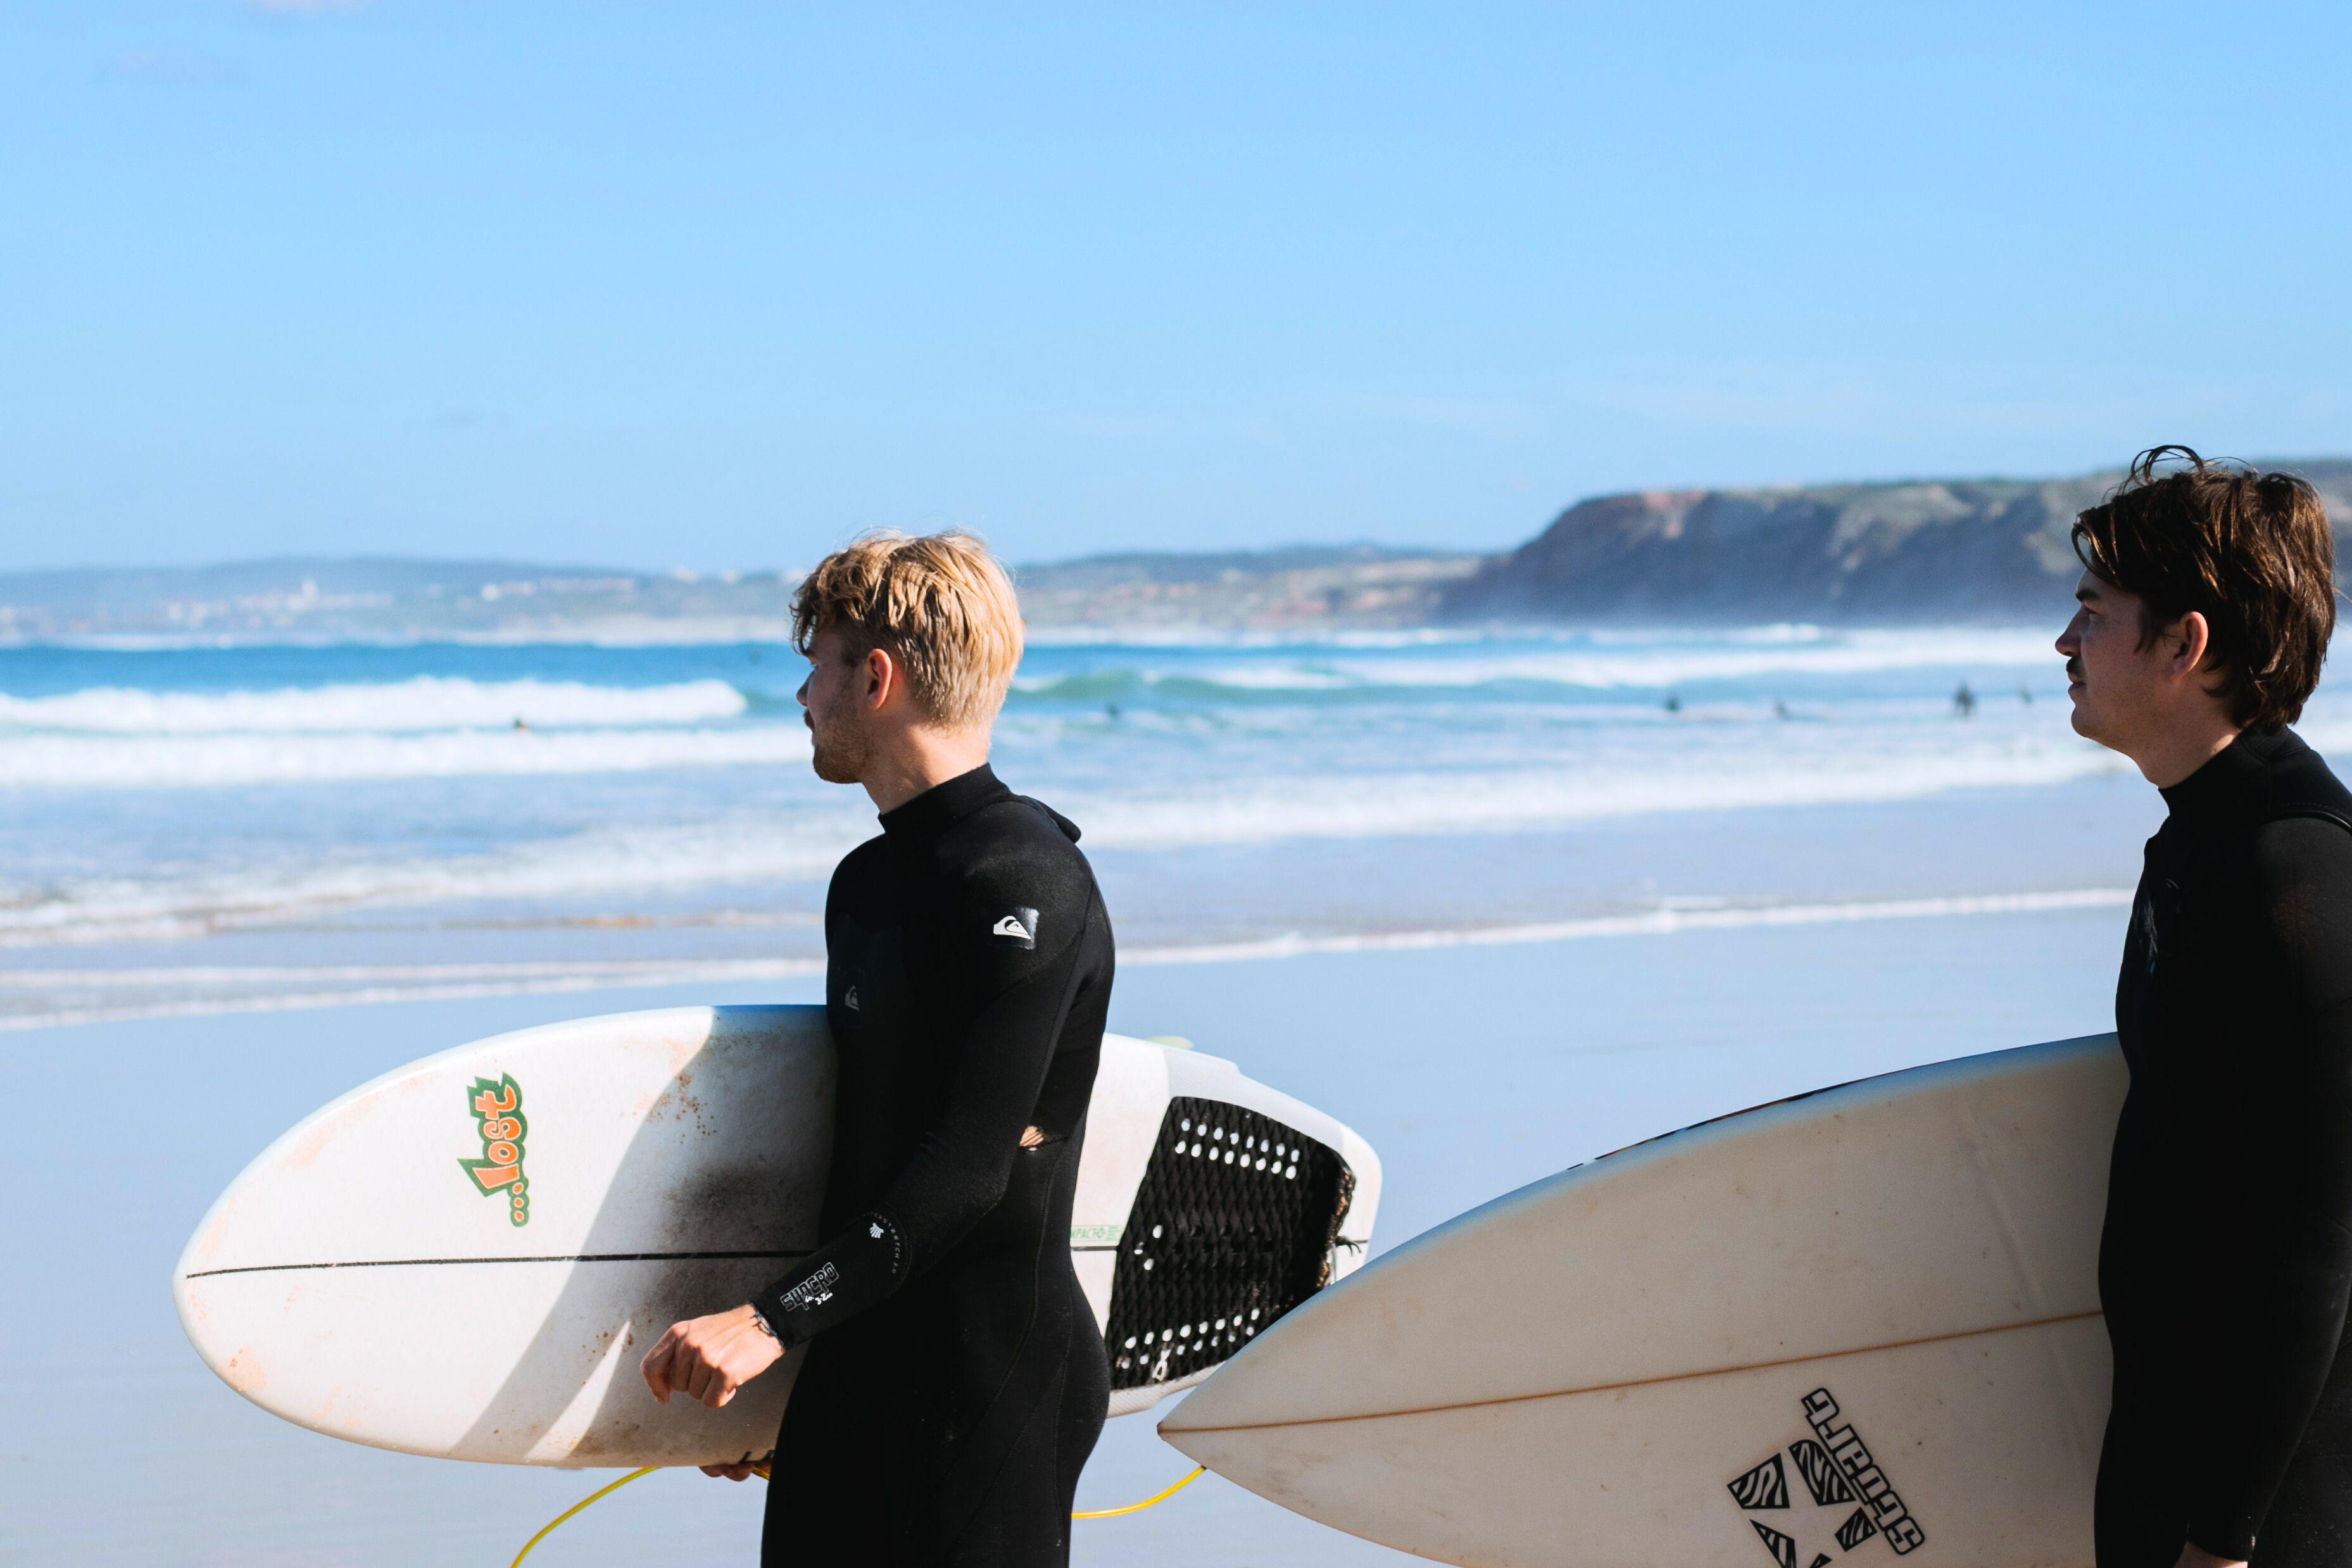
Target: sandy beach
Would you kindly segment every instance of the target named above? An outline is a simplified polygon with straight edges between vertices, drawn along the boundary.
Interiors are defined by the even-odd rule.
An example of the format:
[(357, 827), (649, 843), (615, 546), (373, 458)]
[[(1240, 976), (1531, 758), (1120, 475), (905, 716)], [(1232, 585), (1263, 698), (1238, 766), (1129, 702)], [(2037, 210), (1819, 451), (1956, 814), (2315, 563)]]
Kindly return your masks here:
[[(471, 1467), (365, 1449), (296, 1429), (244, 1403), (200, 1365), (177, 1329), (167, 1284), (173, 1258), (214, 1194), (271, 1137), (309, 1110), (375, 1072), (462, 1040), (556, 1018), (685, 1002), (812, 999), (805, 980), (116, 1022), (21, 1031), (0, 1052), (0, 1083), (26, 1114), (1, 1156), (10, 1190), (42, 1197), (19, 1211), (20, 1249), (37, 1264), (0, 1302), (8, 1337), (29, 1364), (0, 1392), (0, 1562), (121, 1565), (396, 1565), (506, 1562), (535, 1528), (611, 1474)], [(2094, 908), (1910, 916), (1132, 967), (1119, 978), (1112, 1024), (1129, 1033), (1178, 1033), (1352, 1123), (1381, 1152), (1389, 1177), (1376, 1251), (1525, 1182), (1641, 1137), (1795, 1091), (1937, 1059), (2106, 1029), (2122, 910)], [(1148, 1514), (1078, 1526), (1076, 1562), (1142, 1567), (1203, 1561), (1302, 1568), (1411, 1560), (1307, 1522), (1212, 1477)], [(745, 1563), (759, 1529), (759, 1482), (735, 1487), (689, 1474), (648, 1477), (566, 1526), (533, 1556), (535, 1564)], [(1083, 1482), (1081, 1506), (1110, 1506), (1147, 1495), (1187, 1469), (1142, 1416), (1112, 1422)]]
[[(331, 1179), (306, 1134), (257, 1223), (194, 1289), (373, 1351), (364, 1392), (314, 1337), (284, 1350), (234, 1323), (240, 1305), (191, 1306), (242, 1384), (446, 1451), (528, 1430), (547, 1452), (643, 1453), (627, 1434), (643, 1318), (782, 1257), (814, 1259), (774, 1303), (832, 1333), (888, 1235), (896, 1310), (803, 1385), (790, 1454), (845, 1457), (795, 1514), (795, 1559), (864, 1568), (883, 1514), (903, 1541), (1043, 1539), (1066, 1430), (1021, 1381), (1055, 1377), (1066, 1302), (1024, 1293), (989, 1223), (1060, 1204), (1061, 1150), (1014, 1155), (1012, 1131), (1097, 1129), (1088, 1191), (1132, 1191), (1126, 1209), (1072, 1201), (1070, 1243), (1117, 1283), (1112, 1358), (1180, 1383), (1205, 1344), (1244, 1356), (1318, 1280), (1341, 1173), (1297, 1104), (1228, 1103), (1184, 1068), (1083, 1122), (1062, 1038), (1181, 1036), (1376, 1151), (1382, 1171), (1371, 1260), (1491, 1200), (1630, 1145), (1776, 1100), (1958, 1057), (2105, 1033), (2148, 839), (2167, 809), (2100, 703), (2145, 719), (2220, 672), (2231, 728), (2277, 720), (2321, 588), (2352, 579), (2352, 319), (2341, 307), (2352, 6), (2241, 7), (2192, 47), (2135, 48), (2145, 6), (787, 7), (102, 0), (7, 8), (0, 392), (0, 1568), (506, 1568), (539, 1527), (623, 1472), (493, 1466), (365, 1448), (269, 1414), (190, 1345), (173, 1272), (202, 1217), (278, 1137), (362, 1084), (509, 1031), (642, 1009), (833, 1000), (850, 1071), (816, 1246), (761, 1206), (812, 1197), (778, 1162), (818, 1154), (813, 1124), (780, 1132), (714, 1053), (584, 1115), (614, 1083), (509, 1061), (451, 1145), (341, 1143), (362, 1174)], [(1392, 1398), (1342, 1344), (1312, 1372), (1265, 1381), (1298, 1408), (1192, 1416), (1223, 1441), (1346, 1427), (1364, 1454), (1339, 1506), (1367, 1517), (1441, 1490), (1509, 1544), (1428, 1547), (1524, 1560), (1520, 1533), (1620, 1567), (1686, 1556), (1661, 1519), (1763, 1568), (2014, 1520), (1999, 1483), (2065, 1475), (2009, 1437), (2023, 1364), (2110, 1300), (2056, 1302), (2013, 1214), (2087, 1225), (2115, 1171), (1968, 1146), (2001, 1243), (1957, 1231), (1935, 1139), (1904, 1127), (1807, 1189), (1748, 1145), (1725, 1186), (1650, 1210), (1574, 1188), (1561, 1231), (1512, 1214), (1359, 1320), (1430, 1333)], [(1077, 1524), (1080, 1568), (1404, 1568), (1393, 1551), (1204, 1475), (1162, 1506)], [(754, 1568), (769, 1487), (663, 1470), (561, 1527), (526, 1568)], [(1913, 1518), (1853, 1422), (1852, 1381), (1793, 1390), (1786, 1467), (1721, 1404), (1816, 1358), (1857, 1377), (1940, 1362), (1881, 1405), (1935, 1427), (1906, 1441), (1957, 1477)], [(2193, 573), (2098, 530), (2157, 470), (2266, 469)], [(1063, 841), (1010, 814), (835, 870), (877, 832), (876, 809), (968, 778), (984, 756), (1002, 784), (1080, 828), (1097, 905)], [(1137, 1502), (1192, 1462), (1156, 1436), (1171, 1405), (1110, 1421), (1078, 1482), (1078, 1508)], [(2339, 773), (2352, 761), (2352, 686), (2321, 685), (2292, 718)], [(2330, 516), (2330, 565), (2299, 498), (2293, 551), (2231, 566), (2280, 497), (2309, 493)], [(2126, 1016), (2176, 938), (2158, 851)], [(992, 1146), (1032, 1167), (971, 1220), (963, 1154)], [(1059, 996), (1058, 1069), (1024, 1089), (1032, 998)], [(1603, 1456), (1706, 1496), (1631, 1510)], [(435, 1191), (527, 1256), (448, 1245)], [(2229, 192), (2239, 223), (2181, 222), (2174, 185)], [(2086, 1455), (2091, 1384), (2047, 1379)], [(1059, 1207), (1023, 1220), (1021, 1256), (1058, 1257)], [(1548, 1437), (1499, 1437), (1513, 1416), (1570, 1414)], [(1628, 1550), (1594, 1528), (1603, 1505), (1644, 1532)]]

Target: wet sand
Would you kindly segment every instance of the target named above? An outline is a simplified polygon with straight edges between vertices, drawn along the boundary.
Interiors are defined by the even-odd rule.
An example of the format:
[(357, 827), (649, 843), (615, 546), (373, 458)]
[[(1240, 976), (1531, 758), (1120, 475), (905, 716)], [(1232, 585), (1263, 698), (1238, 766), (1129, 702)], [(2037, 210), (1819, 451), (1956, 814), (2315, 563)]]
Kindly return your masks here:
[[(425, 1002), (296, 1013), (148, 1020), (26, 1031), (0, 1044), (0, 1085), (18, 1115), (0, 1161), (18, 1205), (10, 1288), (0, 1303), (16, 1374), (0, 1383), (0, 1562), (98, 1565), (504, 1564), (536, 1527), (612, 1474), (467, 1466), (369, 1450), (292, 1428), (236, 1398), (199, 1364), (177, 1330), (167, 1283), (175, 1255), (210, 1199), (269, 1138), (315, 1106), (383, 1069), (460, 1040), (556, 1018), (688, 1001), (812, 1000), (813, 981), (766, 985)], [(1802, 1089), (1928, 1061), (2106, 1029), (2123, 912), (2090, 909), (1611, 937), (1482, 948), (1321, 954), (1269, 961), (1132, 968), (1120, 977), (1112, 1023), (1133, 1034), (1177, 1033), (1352, 1123), (1382, 1153), (1388, 1180), (1376, 1250), (1559, 1167), (1655, 1133)], [(1077, 1526), (1079, 1563), (1333, 1565), (1413, 1561), (1300, 1520), (1211, 1477), (1147, 1514)], [(754, 1562), (761, 1490), (685, 1474), (651, 1476), (563, 1527), (531, 1560), (544, 1565), (743, 1564)], [(1139, 1416), (1112, 1423), (1084, 1479), (1081, 1507), (1112, 1506), (1148, 1495), (1188, 1468)]]

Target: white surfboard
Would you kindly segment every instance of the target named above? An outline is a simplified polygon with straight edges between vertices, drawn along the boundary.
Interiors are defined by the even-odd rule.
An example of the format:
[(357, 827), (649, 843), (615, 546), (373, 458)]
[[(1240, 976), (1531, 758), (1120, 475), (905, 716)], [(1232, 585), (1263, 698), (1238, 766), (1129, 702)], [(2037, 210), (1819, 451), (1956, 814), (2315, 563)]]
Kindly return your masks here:
[[(379, 1078), (310, 1115), (262, 1153), (215, 1203), (178, 1262), (173, 1291), (183, 1325), (203, 1359), (236, 1390), (278, 1416), (331, 1436), (418, 1454), (496, 1462), (634, 1467), (733, 1461), (769, 1449), (799, 1358), (790, 1357), (716, 1413), (683, 1398), (656, 1405), (635, 1371), (645, 1348), (672, 1322), (740, 1304), (813, 1246), (829, 1155), (835, 1057), (821, 1008), (693, 1008), (595, 1018), (501, 1035), (427, 1058)], [(1112, 1347), (1112, 1415), (1140, 1408), (1202, 1377), (1276, 1317), (1361, 1261), (1378, 1205), (1381, 1166), (1367, 1145), (1334, 1119), (1243, 1076), (1232, 1063), (1173, 1045), (1107, 1035), (1079, 1171), (1071, 1243), (1082, 1284)]]
[(2091, 1563), (2091, 1493), (2109, 1394), (2109, 1359), (2095, 1279), (2110, 1145), (2126, 1080), (2113, 1036), (1980, 1056), (1885, 1076), (1744, 1112), (1622, 1151), (1512, 1194), (1416, 1239), (1292, 1313), (1171, 1410), (1159, 1429), (1179, 1449), (1254, 1491), (1340, 1530), (1444, 1563), (1500, 1568), (1829, 1568), (1844, 1563), (2011, 1568)]

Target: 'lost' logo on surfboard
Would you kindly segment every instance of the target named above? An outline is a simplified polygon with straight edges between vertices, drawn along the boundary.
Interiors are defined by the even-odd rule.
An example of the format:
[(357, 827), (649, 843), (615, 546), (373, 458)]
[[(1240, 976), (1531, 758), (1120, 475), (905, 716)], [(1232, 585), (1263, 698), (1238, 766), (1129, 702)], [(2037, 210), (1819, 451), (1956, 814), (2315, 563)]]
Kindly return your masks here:
[(526, 1225), (529, 1216), (529, 1183), (521, 1167), (527, 1124), (522, 1115), (520, 1091), (510, 1075), (502, 1074), (499, 1081), (477, 1078), (471, 1085), (469, 1104), (483, 1145), (483, 1157), (458, 1161), (486, 1196), (504, 1192), (509, 1199), (510, 1222), (517, 1227)]
[[(1881, 1535), (1897, 1554), (1906, 1554), (1924, 1543), (1925, 1534), (1850, 1424), (1839, 1425), (1840, 1406), (1827, 1389), (1815, 1389), (1801, 1401), (1813, 1437), (1800, 1439), (1727, 1483), (1734, 1500), (1751, 1514), (1770, 1513), (1770, 1520), (1750, 1517), (1748, 1521), (1780, 1568), (1821, 1568)], [(1790, 1469), (1803, 1488), (1801, 1497), (1790, 1488)]]

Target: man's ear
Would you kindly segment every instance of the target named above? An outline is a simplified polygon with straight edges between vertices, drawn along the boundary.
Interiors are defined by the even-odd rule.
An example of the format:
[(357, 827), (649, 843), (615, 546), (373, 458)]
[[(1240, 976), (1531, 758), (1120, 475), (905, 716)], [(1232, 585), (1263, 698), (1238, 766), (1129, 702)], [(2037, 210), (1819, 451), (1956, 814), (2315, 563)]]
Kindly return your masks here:
[(880, 709), (899, 684), (900, 676), (894, 661), (887, 650), (876, 648), (869, 651), (861, 662), (861, 672), (865, 687), (865, 701), (869, 709)]
[(2180, 640), (2181, 651), (2175, 662), (2176, 678), (2185, 678), (2200, 670), (2205, 664), (2211, 651), (2210, 627), (2202, 612), (2191, 612), (2184, 615), (2173, 629), (2172, 634)]

